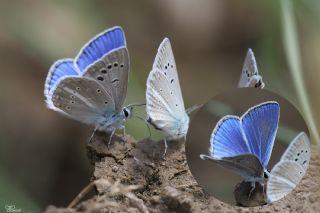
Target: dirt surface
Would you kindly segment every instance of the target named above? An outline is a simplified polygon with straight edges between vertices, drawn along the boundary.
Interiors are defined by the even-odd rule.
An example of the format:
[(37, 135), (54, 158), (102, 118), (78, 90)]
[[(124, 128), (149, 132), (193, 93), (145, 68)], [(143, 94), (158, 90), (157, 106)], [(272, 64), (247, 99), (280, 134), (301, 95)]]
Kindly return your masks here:
[(190, 172), (186, 161), (185, 152), (183, 144), (176, 142), (168, 142), (169, 145), (165, 160), (161, 157), (164, 149), (164, 145), (162, 141), (158, 142), (150, 140), (144, 140), (137, 143), (128, 135), (126, 143), (120, 142), (120, 138), (115, 137), (108, 149), (105, 144), (108, 139), (101, 133), (97, 133), (93, 139), (92, 143), (88, 145), (88, 155), (95, 168), (91, 184), (88, 189), (95, 188), (96, 195), (91, 198), (74, 203), (72, 208), (61, 208), (50, 206), (45, 211), (49, 213), (62, 212), (95, 212), (99, 213), (106, 212), (224, 212), (302, 212), (306, 213), (311, 212), (320, 212), (320, 147), (312, 145), (312, 158), (307, 173), (295, 190), (283, 199), (274, 203), (256, 207), (244, 207), (232, 206), (222, 202), (209, 195), (205, 194), (195, 181)]

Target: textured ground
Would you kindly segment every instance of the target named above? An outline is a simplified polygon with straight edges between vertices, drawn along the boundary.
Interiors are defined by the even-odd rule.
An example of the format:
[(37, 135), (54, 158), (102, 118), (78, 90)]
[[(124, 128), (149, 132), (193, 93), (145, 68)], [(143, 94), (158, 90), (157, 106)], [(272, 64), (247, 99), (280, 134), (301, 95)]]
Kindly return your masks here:
[(142, 141), (135, 143), (133, 139), (128, 138), (126, 143), (118, 142), (118, 139), (112, 143), (109, 150), (105, 145), (106, 136), (100, 133), (95, 136), (92, 142), (88, 147), (88, 155), (92, 162), (95, 168), (92, 180), (94, 181), (87, 189), (94, 188), (96, 195), (82, 200), (78, 202), (71, 208), (61, 208), (49, 206), (46, 211), (51, 213), (60, 212), (142, 212), (282, 212), (319, 212), (320, 208), (320, 147), (312, 146), (312, 157), (308, 171), (306, 175), (296, 189), (282, 200), (274, 203), (256, 207), (243, 207), (231, 206), (203, 193), (202, 189), (197, 185), (188, 168), (183, 145), (178, 143), (170, 143), (168, 151), (165, 160), (160, 159), (163, 152), (163, 143), (147, 140)]

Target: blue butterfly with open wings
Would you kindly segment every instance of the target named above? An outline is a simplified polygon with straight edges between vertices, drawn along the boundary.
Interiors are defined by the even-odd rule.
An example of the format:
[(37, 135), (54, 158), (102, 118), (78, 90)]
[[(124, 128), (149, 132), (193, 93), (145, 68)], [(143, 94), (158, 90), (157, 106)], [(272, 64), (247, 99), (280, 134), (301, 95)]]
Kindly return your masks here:
[(75, 59), (62, 59), (57, 61), (52, 65), (46, 78), (44, 94), (45, 94), (47, 106), (52, 109), (81, 122), (95, 125), (97, 130), (104, 131), (110, 134), (109, 143), (116, 129), (124, 129), (124, 122), (131, 117), (132, 106), (124, 107), (123, 106), (127, 93), (127, 89), (129, 69), (129, 56), (124, 33), (121, 27), (114, 27), (99, 34), (86, 43), (77, 55)]
[(228, 115), (223, 117), (216, 125), (212, 133), (210, 141), (209, 155), (200, 155), (200, 158), (204, 160), (210, 160), (225, 168), (226, 168), (240, 175), (246, 182), (251, 182), (253, 189), (256, 182), (264, 183), (265, 179), (264, 177), (265, 173), (268, 175), (267, 167), (272, 151), (275, 139), (279, 121), (280, 107), (278, 103), (273, 101), (268, 101), (255, 106), (251, 108), (240, 117)]

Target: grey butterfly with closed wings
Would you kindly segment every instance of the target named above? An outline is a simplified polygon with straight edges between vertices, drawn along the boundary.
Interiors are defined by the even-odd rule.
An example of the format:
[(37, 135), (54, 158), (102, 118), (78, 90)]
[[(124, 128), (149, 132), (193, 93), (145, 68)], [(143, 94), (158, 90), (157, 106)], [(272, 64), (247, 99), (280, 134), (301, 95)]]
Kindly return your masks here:
[(265, 85), (263, 81), (262, 82), (262, 78), (259, 74), (258, 70), (257, 65), (253, 51), (250, 49), (249, 49), (246, 56), (242, 70), (239, 83), (238, 82), (238, 86), (239, 88), (246, 87), (253, 87), (263, 89)]
[(293, 140), (282, 156), (280, 160), (272, 169), (269, 177), (267, 183), (267, 188), (266, 192), (268, 201), (270, 203), (279, 200), (284, 197), (288, 194), (294, 189), (304, 176), (307, 170), (309, 163), (311, 155), (310, 144), (308, 136), (304, 132), (300, 132)]
[(160, 45), (154, 61), (152, 69), (149, 74), (147, 81), (146, 98), (146, 104), (147, 120), (151, 125), (165, 134), (164, 140), (165, 144), (165, 149), (164, 156), (167, 148), (166, 140), (173, 140), (186, 137), (189, 125), (189, 118), (188, 113), (199, 108), (202, 105), (197, 105), (186, 110), (184, 104), (175, 61), (171, 45), (169, 39), (165, 38)]

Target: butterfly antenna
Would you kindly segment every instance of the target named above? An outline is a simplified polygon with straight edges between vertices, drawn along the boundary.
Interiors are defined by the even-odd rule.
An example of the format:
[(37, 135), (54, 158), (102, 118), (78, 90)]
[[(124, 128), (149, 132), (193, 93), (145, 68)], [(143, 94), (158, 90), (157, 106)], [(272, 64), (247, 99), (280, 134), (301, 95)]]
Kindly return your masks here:
[(197, 110), (203, 106), (205, 104), (196, 104), (192, 106), (187, 109), (186, 108), (186, 113), (189, 115), (193, 112)]
[(149, 138), (151, 138), (151, 130), (148, 124), (145, 119), (135, 115), (131, 116), (134, 117), (135, 117), (145, 122), (147, 126), (149, 133)]
[(126, 107), (132, 107), (141, 106), (145, 106), (146, 104), (147, 103), (144, 103), (140, 104), (130, 104)]

